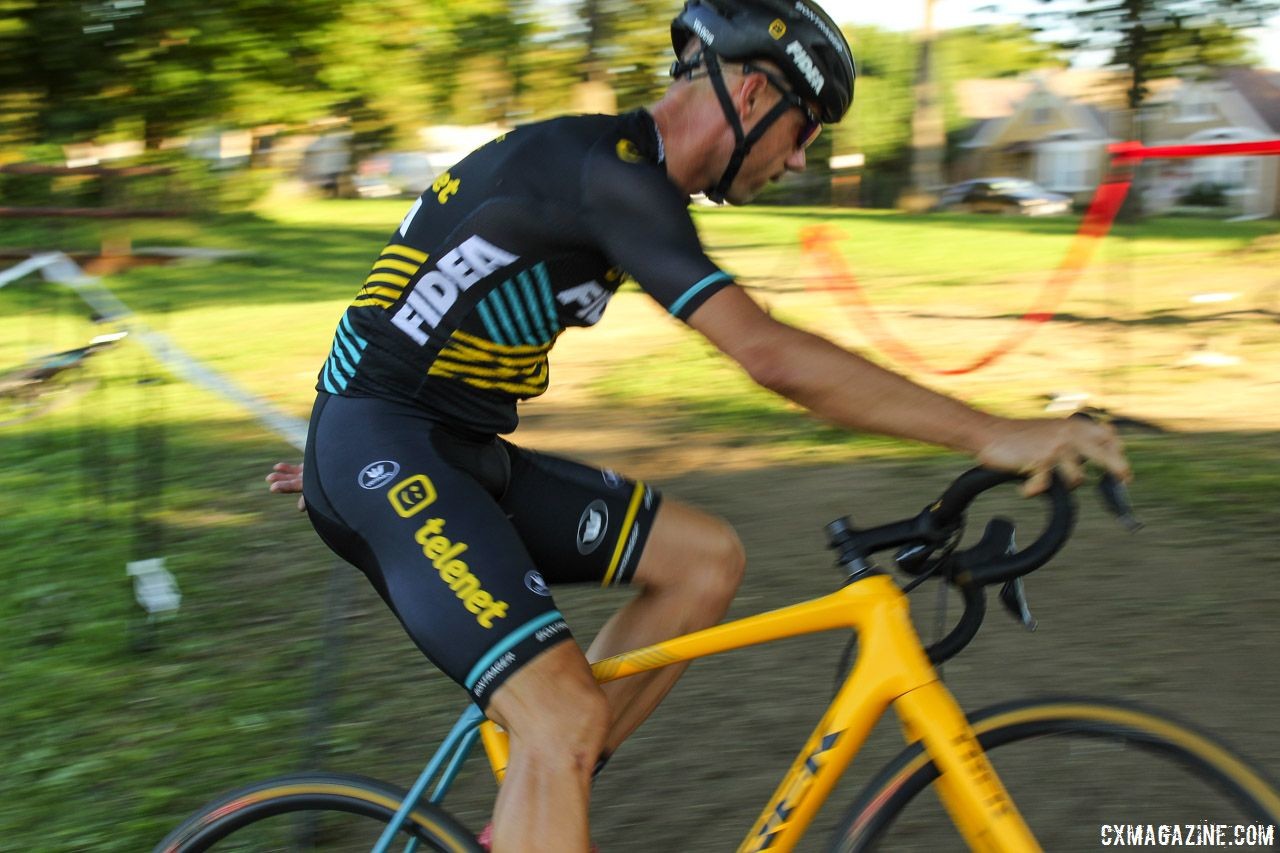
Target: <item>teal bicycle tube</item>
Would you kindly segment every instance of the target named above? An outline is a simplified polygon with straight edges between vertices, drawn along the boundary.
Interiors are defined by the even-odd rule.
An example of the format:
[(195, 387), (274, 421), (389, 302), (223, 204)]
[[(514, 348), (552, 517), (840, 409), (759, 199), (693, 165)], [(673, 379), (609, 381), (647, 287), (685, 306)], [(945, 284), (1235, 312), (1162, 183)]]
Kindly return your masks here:
[(442, 800), (458, 774), (462, 765), (469, 755), (476, 741), (479, 737), (479, 729), (477, 725), (466, 732), (461, 742), (454, 751), (451, 759), (440, 779), (429, 800), (433, 804), (439, 804)]
[[(432, 804), (440, 801), (456, 776), (459, 768), (478, 736), (478, 728), (485, 718), (479, 708), (473, 705), (464, 711), (428, 764), (417, 779), (397, 812), (387, 826), (373, 849), (372, 853), (387, 853), (392, 841), (409, 814), (419, 801), (430, 783), (447, 759), (451, 759), (431, 799)], [(411, 851), (417, 846), (413, 843), (407, 850)]]

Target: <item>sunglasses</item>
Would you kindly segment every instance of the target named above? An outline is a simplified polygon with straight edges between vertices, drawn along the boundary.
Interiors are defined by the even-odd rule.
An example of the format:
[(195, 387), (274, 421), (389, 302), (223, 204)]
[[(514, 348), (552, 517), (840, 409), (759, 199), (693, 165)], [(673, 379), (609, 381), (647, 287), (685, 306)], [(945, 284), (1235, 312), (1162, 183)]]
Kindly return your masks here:
[(802, 112), (805, 119), (798, 132), (795, 145), (797, 150), (805, 150), (817, 137), (821, 131), (823, 126), (821, 121), (808, 105), (793, 91), (786, 87), (783, 81), (770, 71), (752, 64), (748, 63), (743, 65), (743, 73), (761, 73), (771, 85), (781, 93), (783, 97), (789, 104)]

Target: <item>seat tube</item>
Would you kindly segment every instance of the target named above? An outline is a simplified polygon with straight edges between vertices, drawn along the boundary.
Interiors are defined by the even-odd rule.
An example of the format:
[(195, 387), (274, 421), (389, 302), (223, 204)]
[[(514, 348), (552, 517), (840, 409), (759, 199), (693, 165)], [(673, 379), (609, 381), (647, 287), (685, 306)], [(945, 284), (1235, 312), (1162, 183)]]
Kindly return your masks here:
[(941, 774), (934, 785), (949, 814), (972, 850), (1005, 853), (1041, 850), (1039, 846), (997, 775), (956, 700), (941, 682), (933, 681), (904, 694), (894, 702), (909, 739), (919, 738)]
[(497, 782), (501, 783), (504, 779), (509, 760), (509, 738), (505, 731), (491, 720), (487, 720), (479, 726), (480, 738), (491, 768)]

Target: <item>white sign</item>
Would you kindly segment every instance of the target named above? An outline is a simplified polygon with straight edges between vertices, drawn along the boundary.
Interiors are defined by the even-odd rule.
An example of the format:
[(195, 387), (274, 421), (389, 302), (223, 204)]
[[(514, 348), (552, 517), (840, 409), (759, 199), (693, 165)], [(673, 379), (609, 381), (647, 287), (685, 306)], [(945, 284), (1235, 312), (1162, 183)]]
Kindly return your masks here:
[(127, 574), (133, 578), (135, 598), (148, 614), (154, 616), (161, 613), (176, 611), (180, 605), (181, 595), (174, 577), (164, 566), (164, 557), (127, 562)]

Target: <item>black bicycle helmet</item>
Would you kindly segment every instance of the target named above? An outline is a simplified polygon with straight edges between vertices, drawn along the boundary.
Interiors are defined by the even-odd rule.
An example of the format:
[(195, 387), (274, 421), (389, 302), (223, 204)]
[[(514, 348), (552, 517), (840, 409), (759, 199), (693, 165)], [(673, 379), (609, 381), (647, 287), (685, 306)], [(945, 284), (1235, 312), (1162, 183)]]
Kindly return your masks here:
[[(719, 181), (705, 193), (713, 202), (723, 202), (748, 153), (773, 123), (792, 106), (795, 98), (818, 106), (817, 118), (824, 123), (839, 123), (851, 104), (856, 73), (851, 51), (839, 28), (819, 6), (809, 0), (689, 0), (671, 25), (672, 41), (677, 58), (671, 69), (672, 77), (691, 76), (698, 67), (706, 70), (735, 138), (735, 148)], [(742, 62), (746, 71), (764, 71), (750, 66), (752, 60), (768, 60), (780, 67), (792, 91), (758, 122), (749, 134), (745, 133), (724, 82), (721, 61)], [(685, 57), (687, 47), (695, 37), (702, 45), (696, 55)]]
[(705, 48), (725, 60), (736, 61), (768, 59), (780, 68), (795, 92), (805, 100), (819, 106), (819, 118), (825, 123), (837, 123), (844, 117), (852, 101), (856, 73), (851, 50), (839, 28), (819, 6), (809, 0), (689, 0), (671, 25), (673, 47), (678, 57), (682, 57), (691, 38), (699, 38)]

